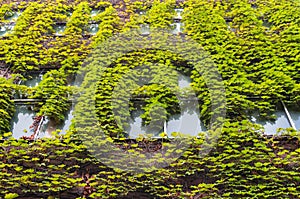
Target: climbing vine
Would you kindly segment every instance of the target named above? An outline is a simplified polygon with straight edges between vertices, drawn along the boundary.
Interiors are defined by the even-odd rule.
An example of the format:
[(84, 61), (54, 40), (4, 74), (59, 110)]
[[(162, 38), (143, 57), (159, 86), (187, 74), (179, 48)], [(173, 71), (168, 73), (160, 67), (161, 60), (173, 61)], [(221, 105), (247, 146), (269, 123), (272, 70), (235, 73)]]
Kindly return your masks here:
[[(6, 0), (0, 2), (0, 26), (10, 25), (15, 28), (0, 39), (0, 95), (0, 138), (0, 198), (7, 198), (142, 198), (300, 198), (299, 182), (299, 132), (292, 129), (279, 129), (281, 136), (265, 136), (263, 127), (249, 121), (251, 114), (257, 113), (265, 119), (274, 119), (274, 114), (277, 103), (283, 101), (296, 107), (300, 104), (299, 16), (300, 12), (299, 2), (290, 0), (262, 0), (250, 1), (246, 0), (210, 1), (205, 0), (123, 1), (82, 1), (68, 0), (19, 2)], [(167, 119), (178, 112), (179, 103), (178, 96), (183, 97), (189, 96), (190, 92), (178, 87), (178, 74), (173, 69), (191, 77), (192, 81), (191, 86), (196, 95), (199, 105), (201, 121), (207, 126), (213, 114), (222, 110), (211, 110), (213, 100), (205, 80), (194, 65), (185, 60), (178, 54), (162, 49), (150, 49), (134, 50), (116, 58), (113, 63), (105, 65), (108, 55), (101, 58), (90, 55), (101, 50), (96, 48), (115, 34), (124, 33), (133, 28), (149, 27), (149, 34), (155, 32), (155, 28), (160, 28), (170, 31), (176, 15), (174, 8), (184, 8), (181, 21), (184, 25), (184, 33), (178, 37), (191, 39), (199, 44), (212, 60), (219, 71), (225, 87), (226, 101), (226, 119), (222, 129), (215, 129), (192, 139), (182, 139), (180, 143), (189, 146), (186, 150), (179, 148), (175, 149), (166, 134), (159, 132), (161, 139), (142, 137), (135, 139), (127, 139), (126, 129), (130, 115), (141, 104), (143, 125)], [(61, 123), (70, 107), (73, 93), (80, 93), (71, 86), (83, 66), (89, 71), (87, 78), (96, 79), (96, 95), (91, 98), (87, 98), (80, 104), (75, 122), (66, 135), (53, 135), (53, 139), (12, 139), (11, 134), (11, 120), (15, 111), (14, 98), (29, 98), (39, 100), (33, 109), (39, 117), (46, 116), (57, 124)], [(116, 148), (102, 152), (116, 154), (121, 151), (134, 157), (145, 158), (149, 154), (155, 154), (155, 159), (142, 162), (150, 167), (181, 153), (180, 157), (167, 166), (153, 171), (149, 168), (144, 169), (142, 173), (132, 174), (130, 169), (135, 168), (135, 162), (121, 155), (114, 164), (123, 168), (128, 167), (126, 171), (111, 168), (95, 158), (86, 147), (93, 147), (80, 142), (80, 137), (97, 141), (97, 134), (90, 134), (94, 127), (85, 122), (94, 119), (90, 111), (96, 111), (97, 118), (94, 122), (101, 126), (108, 138), (96, 144), (105, 146), (109, 144)], [(26, 81), (32, 71), (44, 71), (42, 81), (35, 87), (30, 88), (19, 84)], [(204, 141), (207, 134), (221, 136), (207, 156), (199, 156), (204, 145), (214, 144)], [(98, 32), (93, 36), (88, 30), (91, 24), (99, 26)], [(138, 81), (141, 77), (144, 84), (130, 87), (130, 81)], [(17, 12), (22, 13), (15, 22), (8, 20)], [(129, 97), (140, 99), (139, 103), (131, 99), (128, 108), (126, 101)], [(116, 43), (108, 49), (112, 51), (123, 43)], [(56, 31), (57, 26), (61, 26), (65, 29), (58, 35)], [(112, 96), (114, 89), (119, 89), (120, 96)], [(92, 9), (98, 9), (98, 13), (92, 17), (91, 13)], [(104, 161), (111, 163), (115, 160), (108, 156)], [(156, 131), (161, 131), (161, 124), (154, 126)], [(165, 150), (165, 156), (158, 155), (160, 150)], [(115, 110), (124, 117), (118, 117), (114, 115)], [(94, 67), (102, 64), (104, 68)]]
[(0, 110), (2, 117), (0, 121), (0, 135), (4, 135), (3, 134), (8, 132), (10, 128), (10, 121), (13, 115), (15, 110), (13, 100), (12, 102), (13, 94), (13, 87), (12, 82), (8, 81), (4, 78), (0, 78), (0, 93), (1, 99), (0, 106)]

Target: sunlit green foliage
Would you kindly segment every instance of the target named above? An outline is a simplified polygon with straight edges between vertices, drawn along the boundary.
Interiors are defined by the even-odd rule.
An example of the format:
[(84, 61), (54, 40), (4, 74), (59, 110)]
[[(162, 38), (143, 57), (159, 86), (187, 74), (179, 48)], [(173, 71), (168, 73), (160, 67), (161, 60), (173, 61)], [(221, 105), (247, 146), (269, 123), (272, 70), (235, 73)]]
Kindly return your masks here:
[(102, 12), (95, 16), (94, 20), (99, 21), (99, 30), (96, 34), (93, 39), (93, 47), (95, 47), (109, 37), (110, 37), (118, 31), (121, 22), (117, 12), (115, 8), (111, 5), (110, 5), (105, 8), (104, 12)]
[[(131, 28), (139, 28), (143, 24), (148, 24), (150, 28), (164, 28), (169, 31), (175, 14), (173, 9), (180, 5), (173, 0), (157, 1), (88, 1), (49, 0), (41, 2), (27, 1), (10, 4), (8, 0), (0, 2), (0, 25), (7, 23), (7, 18), (11, 17), (15, 11), (23, 11), (12, 32), (0, 40), (0, 63), (11, 72), (26, 76), (29, 71), (47, 70), (38, 86), (33, 88), (18, 86), (15, 78), (0, 78), (0, 138), (0, 198), (81, 198), (85, 197), (100, 198), (300, 198), (299, 177), (300, 156), (298, 132), (292, 129), (280, 129), (281, 133), (294, 136), (268, 137), (262, 136), (263, 128), (249, 122), (249, 114), (256, 111), (265, 118), (272, 118), (275, 106), (281, 100), (300, 105), (300, 60), (299, 29), (300, 11), (299, 2), (294, 0), (226, 0), (188, 0), (179, 6), (184, 7), (183, 22), (186, 36), (201, 44), (204, 50), (209, 53), (220, 72), (226, 90), (227, 110), (227, 119), (223, 127), (221, 137), (207, 156), (201, 156), (205, 135), (201, 134), (190, 142), (188, 150), (176, 149), (162, 138), (161, 145), (166, 151), (166, 157), (156, 152), (155, 161), (145, 161), (149, 168), (138, 174), (111, 168), (96, 159), (86, 150), (86, 146), (78, 141), (80, 132), (89, 139), (98, 141), (97, 135), (89, 134), (89, 128), (84, 129), (74, 128), (65, 136), (57, 136), (53, 139), (46, 139), (29, 142), (22, 139), (16, 140), (10, 138), (10, 124), (14, 111), (13, 95), (18, 94), (26, 97), (43, 100), (34, 107), (38, 114), (47, 116), (58, 123), (64, 120), (64, 114), (70, 108), (69, 96), (72, 92), (70, 84), (85, 60), (93, 49), (118, 32), (125, 32)], [(97, 92), (95, 96), (84, 101), (81, 107), (89, 105), (87, 109), (80, 109), (78, 122), (95, 119), (90, 112), (80, 112), (88, 109), (95, 105), (100, 125), (110, 137), (101, 141), (98, 145), (114, 144), (114, 149), (100, 152), (115, 153), (122, 151), (117, 160), (109, 156), (104, 158), (106, 162), (116, 164), (121, 167), (135, 168), (135, 162), (124, 158), (123, 153), (132, 154), (132, 157), (143, 158), (149, 153), (150, 146), (157, 150), (157, 140), (141, 138), (127, 144), (124, 131), (116, 124), (116, 120), (127, 126), (126, 118), (114, 118), (111, 104), (112, 92), (117, 86), (126, 87), (126, 82), (117, 84), (123, 75), (143, 64), (158, 72), (156, 82), (133, 89), (132, 97), (146, 97), (142, 118), (146, 125), (153, 119), (166, 119), (178, 110), (178, 100), (174, 94), (175, 87), (167, 88), (157, 83), (170, 82), (176, 84), (178, 75), (159, 70), (162, 65), (189, 75), (193, 81), (191, 85), (198, 97), (202, 121), (207, 125), (213, 113), (220, 110), (211, 110), (211, 98), (205, 80), (193, 66), (174, 53), (157, 49), (148, 49), (128, 53), (117, 58), (102, 74), (97, 83)], [(182, 152), (182, 156), (167, 167), (152, 171), (154, 165)], [(152, 77), (146, 67), (131, 73), (131, 80), (141, 76), (146, 79)], [(86, 31), (91, 23), (99, 24), (99, 31), (93, 36)], [(67, 25), (62, 35), (55, 35), (56, 22)], [(122, 111), (126, 104), (120, 99), (115, 105)], [(92, 18), (90, 14), (92, 8), (97, 8), (101, 11)], [(160, 105), (165, 111), (150, 108)], [(219, 130), (208, 132), (214, 136)], [(130, 102), (130, 110), (134, 109), (133, 102)]]
[(1, 114), (0, 127), (0, 135), (9, 131), (10, 129), (10, 121), (14, 113), (15, 108), (12, 100), (13, 96), (13, 87), (12, 82), (8, 81), (4, 78), (0, 77), (0, 110)]
[(70, 86), (67, 86), (66, 77), (67, 76), (59, 71), (54, 70), (50, 71), (43, 76), (43, 79), (36, 88), (33, 89), (33, 93), (32, 98), (41, 99), (44, 101), (39, 104), (41, 107), (38, 114), (40, 115), (49, 116), (52, 120), (53, 118), (56, 122), (60, 122), (64, 120), (64, 116), (67, 110), (69, 109), (70, 105), (68, 101), (68, 97), (71, 91)]

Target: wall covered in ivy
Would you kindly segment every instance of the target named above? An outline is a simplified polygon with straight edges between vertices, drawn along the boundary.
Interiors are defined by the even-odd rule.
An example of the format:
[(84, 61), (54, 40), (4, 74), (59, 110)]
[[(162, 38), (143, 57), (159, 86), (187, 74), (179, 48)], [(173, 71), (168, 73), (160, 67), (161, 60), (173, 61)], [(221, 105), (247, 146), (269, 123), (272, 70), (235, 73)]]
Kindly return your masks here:
[[(5, 0), (0, 2), (0, 22), (1, 30), (7, 30), (0, 38), (0, 133), (1, 137), (0, 150), (0, 198), (196, 198), (300, 198), (299, 182), (299, 129), (278, 129), (282, 135), (266, 136), (263, 126), (251, 122), (251, 115), (256, 114), (265, 120), (274, 121), (277, 104), (283, 102), (289, 106), (300, 108), (300, 45), (300, 5), (298, 1), (288, 0), (237, 0), (192, 0), (182, 1), (168, 0), (138, 1), (132, 0), (114, 1), (110, 0), (90, 1), (58, 0), (53, 1), (25, 1)], [(111, 94), (121, 76), (141, 64), (147, 64), (157, 70), (162, 77), (169, 75), (169, 79), (162, 78), (158, 81), (176, 81), (176, 74), (165, 74), (156, 66), (162, 66), (177, 70), (189, 76), (192, 80), (191, 86), (199, 100), (200, 118), (207, 128), (215, 110), (211, 110), (212, 102), (206, 82), (193, 65), (174, 53), (157, 49), (144, 49), (121, 56), (109, 65), (99, 80), (95, 97), (97, 114), (99, 122), (108, 138), (102, 144), (111, 143), (126, 153), (137, 152), (137, 156), (145, 157), (145, 153), (153, 153), (168, 147), (170, 153), (182, 155), (166, 167), (135, 174), (131, 172), (110, 168), (93, 156), (79, 138), (83, 136), (89, 137), (87, 128), (81, 136), (82, 129), (77, 129), (74, 123), (65, 135), (59, 135), (59, 131), (53, 133), (53, 138), (35, 139), (31, 135), (15, 140), (11, 135), (11, 122), (15, 109), (14, 98), (38, 100), (32, 108), (37, 117), (46, 117), (55, 124), (60, 124), (65, 120), (66, 112), (70, 109), (72, 97), (78, 90), (72, 85), (77, 73), (87, 63), (103, 63), (105, 59), (89, 57), (90, 53), (115, 34), (124, 33), (134, 28), (146, 27), (149, 32), (161, 29), (172, 32), (179, 20), (183, 30), (174, 35), (179, 38), (188, 38), (196, 42), (208, 53), (216, 66), (223, 80), (226, 98), (226, 118), (222, 118), (223, 127), (209, 131), (210, 135), (221, 134), (217, 142), (211, 146), (212, 150), (204, 157), (200, 156), (205, 138), (203, 134), (184, 141), (189, 147), (186, 151), (174, 150), (163, 133), (160, 139), (142, 138), (136, 140), (126, 139), (128, 135), (115, 122), (111, 105)], [(172, 94), (173, 90), (156, 84), (143, 86), (132, 93), (135, 98), (146, 98), (142, 118), (145, 124), (150, 123), (152, 118), (151, 107), (158, 103), (165, 108), (165, 115), (156, 117), (169, 117), (177, 111), (178, 99)], [(43, 72), (43, 78), (37, 86), (31, 87), (19, 83), (29, 81), (33, 72)], [(120, 157), (116, 164), (131, 166), (130, 160)], [(144, 163), (155, 167), (156, 162), (165, 161), (161, 156), (155, 162), (147, 161)], [(183, 9), (182, 19), (177, 18), (177, 8)], [(83, 112), (77, 117), (87, 119), (91, 116)], [(15, 21), (15, 13), (20, 14)], [(147, 78), (149, 74), (145, 73), (141, 74)], [(123, 107), (122, 100), (118, 106)], [(96, 32), (90, 31), (96, 27)]]

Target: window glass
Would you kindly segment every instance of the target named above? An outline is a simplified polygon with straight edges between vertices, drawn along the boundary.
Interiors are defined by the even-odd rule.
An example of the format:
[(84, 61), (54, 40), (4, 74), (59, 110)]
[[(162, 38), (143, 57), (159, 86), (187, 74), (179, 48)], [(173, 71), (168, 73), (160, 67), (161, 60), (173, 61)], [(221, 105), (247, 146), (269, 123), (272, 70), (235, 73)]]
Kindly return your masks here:
[(281, 104), (278, 104), (276, 107), (275, 113), (274, 114), (276, 115), (276, 119), (274, 120), (267, 120), (260, 117), (259, 116), (257, 112), (252, 115), (251, 117), (251, 121), (255, 123), (259, 124), (263, 126), (265, 131), (265, 134), (270, 134), (268, 135), (276, 134), (278, 128), (290, 128), (291, 126), (289, 122), (286, 114)]
[(37, 134), (37, 138), (50, 137), (52, 137), (54, 131), (58, 130), (59, 129), (61, 130), (60, 134), (66, 134), (66, 132), (69, 128), (71, 124), (73, 116), (72, 113), (73, 113), (73, 109), (70, 109), (67, 113), (65, 117), (65, 121), (62, 123), (58, 124), (51, 120), (50, 120), (46, 117), (42, 125), (38, 135)]
[(16, 22), (18, 18), (22, 13), (23, 12), (14, 12), (13, 15), (10, 16), (4, 19), (10, 22)]
[(32, 74), (30, 79), (29, 77), (24, 83), (26, 86), (30, 87), (34, 87), (38, 85), (42, 80), (43, 74), (41, 73), (39, 74)]
[(289, 112), (294, 123), (297, 130), (300, 130), (300, 106), (296, 105), (289, 105), (287, 108)]
[(183, 32), (183, 24), (179, 22), (178, 22), (171, 24), (172, 28), (172, 34), (178, 34)]
[(161, 124), (159, 126), (161, 127), (155, 128), (153, 129), (143, 125), (143, 120), (141, 117), (142, 113), (143, 115), (143, 109), (142, 111), (141, 106), (137, 106), (135, 110), (131, 112), (131, 122), (129, 122), (129, 125), (125, 130), (129, 135), (130, 138), (136, 138), (142, 135), (143, 136), (147, 135), (145, 134), (150, 134), (154, 137), (160, 136), (158, 135), (163, 132), (164, 132), (164, 122), (166, 121), (160, 121)]
[(172, 133), (174, 132), (178, 132), (182, 134), (194, 136), (196, 136), (201, 132), (206, 131), (206, 129), (201, 121), (200, 122), (199, 115), (199, 111), (197, 111), (196, 105), (198, 105), (194, 101), (193, 106), (187, 107), (179, 114), (170, 117), (169, 121), (167, 123), (167, 133), (169, 137), (172, 137)]
[(90, 24), (87, 29), (87, 30), (91, 35), (95, 35), (98, 31), (99, 29), (99, 25), (97, 24)]
[(97, 9), (92, 9), (91, 13), (91, 17), (93, 17), (97, 15), (98, 13), (99, 15), (99, 10)]
[(55, 34), (56, 35), (62, 35), (66, 28), (66, 25), (56, 25), (54, 26)]
[(12, 129), (13, 137), (16, 138), (20, 138), (23, 136), (30, 136), (33, 132), (33, 130), (29, 128), (33, 123), (34, 119), (33, 118), (35, 115), (35, 113), (32, 109), (31, 111), (31, 107), (26, 105), (16, 105), (16, 111), (12, 119)]
[(182, 19), (182, 15), (183, 9), (181, 8), (176, 8), (175, 10), (176, 14), (175, 19), (179, 20)]
[(140, 30), (142, 35), (146, 35), (150, 34), (150, 28), (149, 24), (141, 24), (140, 26)]

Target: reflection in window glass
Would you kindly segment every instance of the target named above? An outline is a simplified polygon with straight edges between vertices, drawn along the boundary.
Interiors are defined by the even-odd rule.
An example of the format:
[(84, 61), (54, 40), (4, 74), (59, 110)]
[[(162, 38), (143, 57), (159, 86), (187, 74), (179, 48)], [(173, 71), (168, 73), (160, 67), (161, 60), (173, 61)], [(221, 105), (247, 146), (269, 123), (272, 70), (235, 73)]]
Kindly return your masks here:
[(16, 22), (18, 18), (22, 13), (23, 12), (14, 12), (12, 15), (6, 18), (5, 19), (10, 22)]
[[(206, 131), (206, 129), (200, 119), (198, 104), (197, 100), (182, 99), (180, 102), (180, 106), (181, 110), (178, 110), (178, 114), (173, 115), (169, 117), (168, 121), (159, 121), (156, 125), (155, 123), (155, 128), (150, 129), (143, 125), (143, 121), (141, 117), (143, 113), (142, 107), (142, 103), (135, 103), (135, 111), (131, 111), (131, 119), (129, 123), (129, 127), (124, 129), (129, 135), (130, 138), (135, 138), (140, 135), (151, 134), (155, 137), (159, 137), (159, 133), (166, 132), (169, 137), (173, 137), (172, 134), (174, 132), (183, 134), (187, 135), (196, 136), (199, 134), (198, 133)], [(178, 73), (178, 84), (179, 88), (183, 89), (190, 88), (190, 84), (193, 80), (188, 76)]]
[(66, 25), (56, 25), (55, 27), (54, 25), (55, 35), (60, 35), (58, 36), (62, 35), (66, 28)]
[(43, 75), (42, 73), (40, 74), (35, 74), (31, 75), (31, 78), (29, 78), (23, 83), (27, 86), (30, 87), (34, 87), (38, 85), (42, 80)]
[(91, 17), (92, 17), (96, 16), (99, 12), (99, 10), (97, 9), (93, 9), (91, 12)]
[(53, 132), (59, 129), (61, 130), (61, 133), (59, 134), (66, 134), (66, 131), (69, 130), (70, 124), (71, 126), (71, 121), (73, 117), (72, 112), (73, 114), (73, 108), (71, 111), (70, 109), (66, 115), (64, 123), (58, 124), (54, 121), (52, 120), (48, 120), (50, 119), (46, 117), (40, 130), (38, 136), (37, 134), (37, 138), (45, 138), (45, 137), (49, 138), (53, 136)]
[(189, 76), (184, 76), (186, 75), (179, 74), (178, 77), (178, 85), (182, 90), (182, 88), (186, 88), (190, 87), (190, 82), (191, 84), (192, 80)]
[(95, 17), (96, 16), (102, 12), (106, 11), (105, 10), (105, 8), (93, 8), (90, 14), (91, 14), (91, 17)]
[(190, 101), (185, 103), (184, 107), (180, 114), (172, 115), (167, 122), (162, 120), (157, 126), (161, 126), (158, 128), (151, 128), (147, 126), (143, 126), (143, 121), (141, 117), (143, 111), (139, 106), (136, 110), (131, 112), (131, 120), (129, 123), (129, 127), (124, 130), (129, 134), (129, 138), (136, 138), (142, 135), (151, 134), (155, 137), (159, 137), (159, 133), (160, 134), (166, 130), (168, 137), (172, 137), (172, 132), (178, 132), (186, 135), (197, 136), (201, 132), (206, 131), (206, 129), (202, 123), (199, 118), (199, 112), (197, 106), (197, 101)]
[(0, 31), (0, 36), (6, 36), (8, 34), (12, 33), (13, 28), (14, 30), (15, 24), (5, 24), (1, 26)]
[[(18, 139), (24, 136), (30, 136), (34, 133), (34, 129), (30, 128), (34, 122), (34, 118), (36, 114), (32, 109), (32, 107), (28, 105), (16, 105), (16, 111), (12, 119), (12, 128), (11, 130), (13, 134), (12, 136), (17, 139)], [(51, 137), (52, 137), (52, 132), (58, 129), (62, 129), (61, 134), (65, 134), (66, 132), (69, 128), (70, 127), (73, 116), (72, 114), (73, 110), (71, 110), (67, 113), (65, 121), (63, 123), (58, 125), (54, 122), (45, 117), (44, 118), (43, 122), (42, 122), (39, 130), (36, 135), (36, 138)]]
[(173, 27), (172, 32), (172, 34), (178, 34), (183, 32), (183, 24), (179, 22), (177, 22), (173, 24), (170, 25)]
[(174, 132), (178, 132), (182, 134), (194, 136), (196, 136), (201, 132), (206, 131), (206, 129), (201, 121), (200, 122), (199, 115), (200, 117), (199, 112), (197, 106), (197, 102), (195, 101), (188, 106), (183, 109), (180, 114), (175, 115), (171, 117), (167, 123), (167, 133), (169, 137), (172, 137), (172, 133)]
[(67, 115), (66, 114), (65, 120), (62, 124), (58, 125), (57, 128), (58, 129), (62, 130), (61, 133), (61, 134), (65, 134), (67, 130), (69, 130), (70, 127), (72, 123), (73, 115), (73, 109), (72, 109), (70, 110), (69, 111)]
[(149, 24), (141, 24), (140, 27), (140, 31), (142, 35), (146, 35), (150, 34), (150, 28)]
[(73, 14), (73, 11), (68, 11), (67, 13), (67, 17), (71, 18)]
[(137, 14), (140, 16), (145, 16), (146, 15), (146, 11), (141, 11)]
[(1, 26), (0, 29), (0, 36), (4, 36), (7, 32), (6, 28), (3, 26)]
[(175, 19), (179, 19), (178, 20), (182, 19), (182, 15), (183, 9), (179, 8), (175, 9), (176, 14)]
[(129, 123), (129, 127), (124, 130), (129, 134), (130, 139), (131, 138), (136, 138), (142, 135), (143, 136), (150, 134), (154, 135), (152, 136), (154, 137), (159, 136), (160, 133), (164, 132), (164, 122), (166, 121), (160, 121), (160, 128), (149, 128), (148, 126), (144, 126), (143, 123), (141, 116), (143, 113), (143, 111), (140, 106), (135, 108), (137, 109), (136, 110), (131, 112), (131, 120)]
[(40, 131), (37, 133), (36, 138), (50, 138), (52, 134), (52, 132), (56, 130), (55, 126), (53, 122), (54, 121), (49, 120), (49, 118), (45, 117), (45, 120), (44, 120), (42, 125), (41, 126)]
[(89, 34), (94, 35), (98, 32), (99, 28), (99, 25), (97, 24), (90, 24), (87, 30), (89, 33)]
[(35, 112), (30, 109), (30, 106), (22, 105), (17, 105), (16, 107), (16, 111), (12, 119), (12, 129), (13, 137), (19, 139), (17, 138), (21, 138), (23, 136), (29, 136), (34, 132), (29, 128), (33, 123), (33, 117), (35, 116)]
[(265, 134), (269, 135), (276, 134), (278, 128), (290, 128), (291, 126), (285, 113), (283, 108), (281, 104), (280, 105), (278, 104), (275, 112), (276, 118), (274, 121), (266, 120), (259, 117), (258, 113), (253, 114), (251, 117), (251, 121), (255, 123), (259, 124), (263, 126), (265, 131)]
[(294, 123), (297, 130), (300, 130), (300, 107), (296, 105), (294, 106), (288, 106), (287, 108), (289, 112)]

